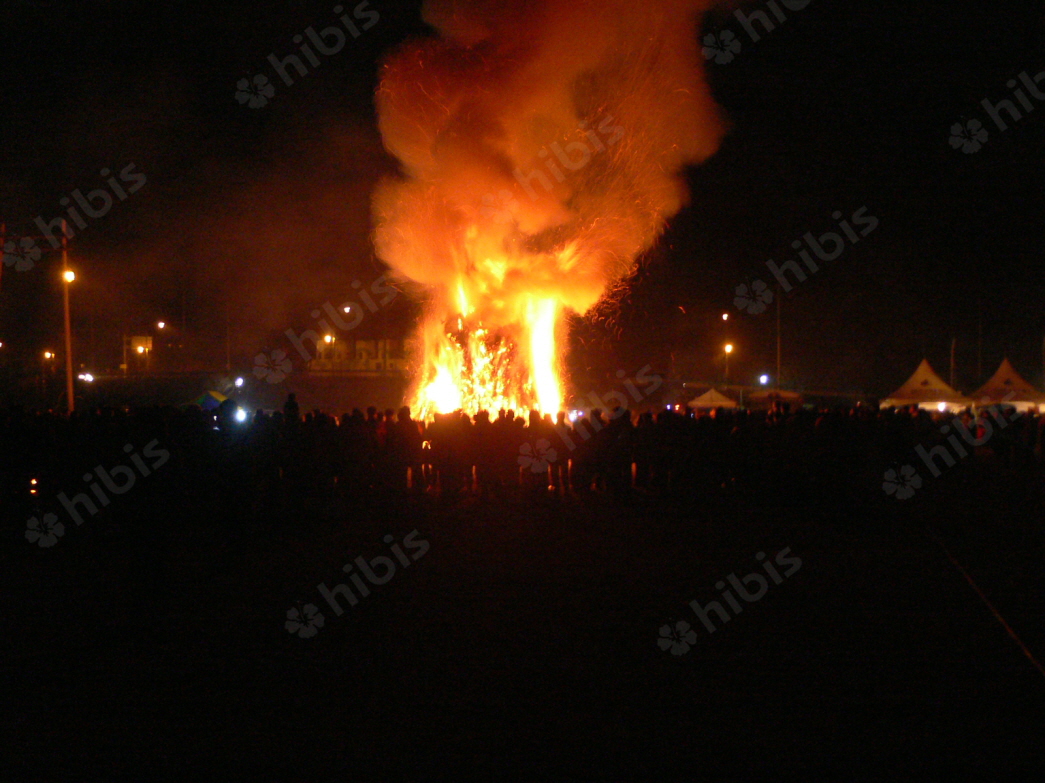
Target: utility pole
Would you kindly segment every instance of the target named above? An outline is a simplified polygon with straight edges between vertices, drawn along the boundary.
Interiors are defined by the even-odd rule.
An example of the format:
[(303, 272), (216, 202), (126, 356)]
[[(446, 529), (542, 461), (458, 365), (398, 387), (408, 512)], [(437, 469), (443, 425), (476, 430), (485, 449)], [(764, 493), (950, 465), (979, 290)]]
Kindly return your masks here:
[(949, 382), (951, 387), (955, 388), (955, 366), (956, 338), (952, 338), (950, 350), (950, 371)]
[(781, 309), (782, 291), (778, 286), (776, 317), (776, 368), (775, 389), (779, 392), (781, 377)]
[[(72, 369), (72, 351), (71, 324), (69, 304), (69, 287), (75, 279), (75, 275), (68, 267), (68, 239), (70, 235), (66, 222), (63, 218), (61, 223), (62, 235), (61, 247), (62, 261), (62, 268), (61, 277), (63, 288), (63, 303), (65, 330), (66, 381), (67, 407), (68, 412), (73, 413), (75, 406)], [(21, 235), (20, 240), (33, 240), (31, 246), (38, 255), (43, 251), (34, 244), (38, 240), (48, 240), (57, 250), (53, 236)], [(0, 221), (0, 252), (2, 252), (6, 241), (6, 224)], [(2, 272), (3, 264), (0, 264), (0, 278), (2, 278)]]
[(976, 383), (979, 384), (983, 381), (982, 366), (982, 344), (983, 340), (982, 321), (982, 314), (981, 312), (978, 322), (977, 358), (977, 372)]
[(63, 270), (62, 274), (63, 288), (65, 341), (67, 409), (70, 414), (74, 412), (75, 406), (73, 376), (72, 345), (70, 307), (69, 300), (70, 296), (69, 291), (73, 278), (68, 266), (68, 252), (67, 248), (68, 240), (66, 221), (62, 218), (62, 258)]

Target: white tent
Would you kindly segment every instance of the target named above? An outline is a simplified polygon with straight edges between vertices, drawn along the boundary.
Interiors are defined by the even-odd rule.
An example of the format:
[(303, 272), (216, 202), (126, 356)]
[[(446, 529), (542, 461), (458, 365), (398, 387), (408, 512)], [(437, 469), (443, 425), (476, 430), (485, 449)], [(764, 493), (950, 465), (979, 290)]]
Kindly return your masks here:
[(690, 401), (687, 405), (691, 408), (703, 409), (726, 408), (737, 408), (737, 402), (719, 392), (712, 387), (710, 390)]
[(949, 386), (932, 369), (927, 360), (923, 359), (911, 377), (898, 389), (881, 402), (881, 407), (903, 407), (915, 405), (922, 409), (944, 411), (944, 410), (957, 411), (973, 406), (974, 402)]
[(1039, 405), (1045, 405), (1045, 395), (1035, 389), (1021, 377), (1006, 357), (994, 375), (972, 396), (980, 405), (1003, 404), (1012, 406), (1021, 412), (1036, 410)]

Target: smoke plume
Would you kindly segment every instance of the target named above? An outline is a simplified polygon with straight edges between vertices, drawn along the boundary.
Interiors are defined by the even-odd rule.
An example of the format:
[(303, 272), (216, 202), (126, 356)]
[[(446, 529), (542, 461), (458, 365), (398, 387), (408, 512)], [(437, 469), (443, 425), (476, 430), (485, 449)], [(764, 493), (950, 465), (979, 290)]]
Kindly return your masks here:
[(461, 310), (462, 293), (485, 326), (506, 326), (523, 317), (520, 292), (556, 299), (561, 305), (583, 313), (596, 303), (613, 282), (626, 275), (688, 198), (681, 171), (715, 153), (725, 127), (705, 81), (699, 49), (699, 17), (712, 0), (656, 0), (642, 4), (617, 0), (526, 1), (484, 0), (431, 0), (423, 14), (441, 36), (406, 45), (385, 64), (376, 99), (385, 147), (400, 160), (404, 176), (382, 182), (373, 199), (378, 255), (402, 278), (425, 286), (437, 314), (449, 316)]

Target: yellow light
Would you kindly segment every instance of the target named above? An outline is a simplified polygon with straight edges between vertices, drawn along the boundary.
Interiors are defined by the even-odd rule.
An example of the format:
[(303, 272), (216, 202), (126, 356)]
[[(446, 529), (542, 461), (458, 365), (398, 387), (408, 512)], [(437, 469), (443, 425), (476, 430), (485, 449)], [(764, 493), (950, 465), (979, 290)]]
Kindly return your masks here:
[(727, 313), (723, 313), (722, 316), (722, 320), (724, 321), (728, 321), (729, 317), (729, 314)]
[(325, 336), (324, 337), (324, 341), (328, 344), (333, 343), (334, 339), (332, 335), (327, 335)]
[(44, 358), (47, 360), (53, 359), (54, 355), (53, 353), (49, 351), (45, 351), (44, 354)]
[(531, 332), (531, 364), (534, 375), (533, 380), (539, 407), (542, 413), (556, 414), (561, 408), (561, 391), (556, 371), (555, 327), (557, 312), (557, 302), (549, 298), (530, 303), (529, 321)]
[(734, 346), (731, 344), (726, 344), (725, 347), (725, 352), (728, 354), (732, 353)]
[(72, 283), (76, 278), (75, 273), (71, 270), (65, 270), (63, 273), (63, 278), (66, 283)]
[(142, 354), (145, 352), (145, 348), (142, 346), (138, 346), (137, 348), (137, 352), (140, 354)]
[(164, 321), (160, 321), (157, 323), (157, 327), (161, 330), (165, 328), (166, 324)]

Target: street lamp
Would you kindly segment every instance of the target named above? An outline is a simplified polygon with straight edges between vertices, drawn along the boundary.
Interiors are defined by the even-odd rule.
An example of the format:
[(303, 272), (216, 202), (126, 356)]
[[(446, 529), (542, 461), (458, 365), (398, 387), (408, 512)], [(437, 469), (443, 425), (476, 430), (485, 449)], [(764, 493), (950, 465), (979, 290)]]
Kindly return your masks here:
[(729, 355), (733, 352), (734, 346), (728, 343), (724, 346), (725, 356), (725, 380), (728, 384), (729, 376)]
[(162, 330), (165, 328), (166, 324), (164, 321), (159, 321), (157, 324), (158, 329)]
[(63, 267), (62, 278), (64, 282), (63, 289), (63, 299), (65, 334), (66, 383), (67, 409), (70, 414), (75, 410), (75, 404), (73, 373), (72, 346), (70, 308), (70, 286), (76, 280), (76, 275), (68, 266), (67, 238), (64, 231), (65, 223), (63, 219), (62, 254)]
[(727, 313), (723, 313), (722, 316), (722, 320), (724, 321), (728, 321), (729, 317), (729, 314)]
[(763, 374), (759, 377), (759, 381), (762, 386), (768, 385), (770, 379), (767, 374)]

